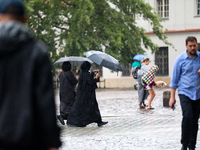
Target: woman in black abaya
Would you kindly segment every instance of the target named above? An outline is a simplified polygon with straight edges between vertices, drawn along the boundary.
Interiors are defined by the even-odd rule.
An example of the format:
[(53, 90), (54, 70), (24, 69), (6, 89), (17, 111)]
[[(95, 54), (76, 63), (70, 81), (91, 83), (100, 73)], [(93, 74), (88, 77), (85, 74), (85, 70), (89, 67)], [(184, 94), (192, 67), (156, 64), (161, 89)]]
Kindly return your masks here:
[(65, 120), (67, 120), (68, 116), (69, 113), (71, 108), (75, 101), (75, 87), (78, 81), (77, 80), (73, 74), (70, 70), (71, 70), (71, 63), (67, 61), (62, 64), (62, 71), (59, 76), (60, 82), (60, 115), (58, 116), (57, 117), (61, 124), (64, 125), (65, 125), (64, 119)]
[(96, 98), (95, 90), (97, 87), (96, 83), (99, 81), (100, 73), (96, 71), (95, 71), (90, 74), (89, 69), (90, 71), (91, 64), (87, 61), (85, 61), (81, 66), (81, 70), (82, 70), (79, 77), (79, 81), (76, 98), (74, 105), (72, 106), (68, 117), (67, 124), (69, 126), (80, 127), (84, 127), (89, 124), (92, 123), (97, 123), (99, 127), (100, 126), (107, 124), (109, 122), (103, 122), (101, 116)]

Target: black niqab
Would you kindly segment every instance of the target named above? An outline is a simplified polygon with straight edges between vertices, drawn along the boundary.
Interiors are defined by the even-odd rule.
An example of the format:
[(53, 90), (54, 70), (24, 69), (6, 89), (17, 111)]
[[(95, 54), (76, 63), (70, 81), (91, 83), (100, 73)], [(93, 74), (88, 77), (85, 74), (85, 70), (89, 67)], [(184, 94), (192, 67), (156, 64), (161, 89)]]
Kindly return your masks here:
[(102, 121), (96, 98), (95, 90), (97, 87), (96, 83), (99, 81), (99, 77), (98, 79), (94, 79), (94, 73), (92, 73), (90, 74), (88, 70), (89, 70), (91, 66), (89, 62), (84, 62), (81, 66), (82, 72), (80, 73), (79, 82), (76, 99), (74, 105), (72, 106), (68, 117), (67, 124), (79, 127), (83, 127), (91, 123), (99, 123)]

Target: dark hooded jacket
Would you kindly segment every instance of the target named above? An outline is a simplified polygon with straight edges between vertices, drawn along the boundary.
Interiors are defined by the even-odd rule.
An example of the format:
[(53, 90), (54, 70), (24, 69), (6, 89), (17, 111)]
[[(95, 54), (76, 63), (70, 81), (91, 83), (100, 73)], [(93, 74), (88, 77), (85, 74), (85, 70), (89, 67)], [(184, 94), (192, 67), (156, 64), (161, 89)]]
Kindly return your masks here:
[(57, 125), (56, 121), (56, 117), (54, 95), (53, 84), (52, 80), (51, 67), (47, 53), (47, 49), (44, 44), (34, 39), (33, 35), (30, 32), (23, 24), (15, 21), (9, 21), (0, 25), (0, 149), (25, 150), (46, 150), (50, 147), (59, 147), (61, 143), (59, 138), (60, 134), (60, 130)]
[(95, 90), (97, 87), (96, 83), (99, 81), (99, 77), (98, 79), (94, 79), (94, 74), (92, 71), (91, 75), (87, 69), (86, 70), (82, 70), (82, 71), (79, 78), (78, 85), (77, 93), (75, 102), (71, 108), (68, 118), (67, 123), (69, 125), (71, 125), (79, 127), (83, 127), (91, 123), (98, 123), (102, 122), (102, 120), (98, 105), (96, 98), (96, 95)]

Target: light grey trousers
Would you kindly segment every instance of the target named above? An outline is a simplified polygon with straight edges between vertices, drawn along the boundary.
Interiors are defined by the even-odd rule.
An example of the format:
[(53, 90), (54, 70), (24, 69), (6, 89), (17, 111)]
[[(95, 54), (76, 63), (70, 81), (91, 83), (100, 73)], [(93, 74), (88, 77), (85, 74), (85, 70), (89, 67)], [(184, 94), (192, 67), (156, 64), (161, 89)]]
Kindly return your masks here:
[(142, 102), (148, 98), (149, 94), (148, 90), (145, 90), (141, 82), (141, 77), (139, 77), (138, 80), (138, 101), (141, 102)]

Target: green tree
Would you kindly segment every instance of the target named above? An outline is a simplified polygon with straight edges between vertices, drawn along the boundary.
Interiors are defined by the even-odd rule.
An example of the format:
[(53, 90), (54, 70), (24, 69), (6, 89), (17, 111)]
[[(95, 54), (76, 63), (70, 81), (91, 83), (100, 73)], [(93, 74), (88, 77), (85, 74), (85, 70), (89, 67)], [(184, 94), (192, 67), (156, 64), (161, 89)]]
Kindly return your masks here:
[[(167, 37), (164, 33), (160, 17), (156, 12), (149, 4), (144, 2), (144, 0), (69, 0), (25, 0), (30, 19), (28, 23), (29, 26), (34, 29), (36, 36), (47, 43), (50, 49), (50, 56), (53, 62), (59, 58), (59, 57), (76, 55), (77, 56), (83, 56), (83, 52), (90, 50), (102, 50), (104, 46), (106, 52), (118, 59), (122, 64), (126, 64), (132, 62), (132, 57), (136, 54), (146, 52), (143, 48), (150, 49), (152, 53), (158, 50), (158, 46), (151, 41), (144, 28), (140, 27), (135, 21), (135, 17), (142, 16), (144, 20), (147, 20), (152, 26), (154, 34), (167, 45), (173, 45), (167, 41)], [(115, 5), (117, 9), (110, 7), (109, 2)]]

